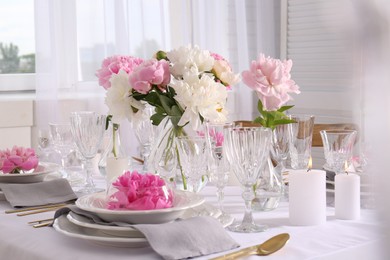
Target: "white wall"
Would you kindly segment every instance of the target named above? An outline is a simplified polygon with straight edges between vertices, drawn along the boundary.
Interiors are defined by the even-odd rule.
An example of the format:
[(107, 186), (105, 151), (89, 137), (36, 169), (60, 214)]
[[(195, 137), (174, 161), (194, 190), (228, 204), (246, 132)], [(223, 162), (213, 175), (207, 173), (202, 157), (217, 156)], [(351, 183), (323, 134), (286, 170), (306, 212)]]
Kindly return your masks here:
[(0, 100), (0, 149), (11, 148), (15, 145), (27, 147), (31, 147), (31, 128), (33, 124), (33, 103), (32, 99), (25, 99), (23, 100)]

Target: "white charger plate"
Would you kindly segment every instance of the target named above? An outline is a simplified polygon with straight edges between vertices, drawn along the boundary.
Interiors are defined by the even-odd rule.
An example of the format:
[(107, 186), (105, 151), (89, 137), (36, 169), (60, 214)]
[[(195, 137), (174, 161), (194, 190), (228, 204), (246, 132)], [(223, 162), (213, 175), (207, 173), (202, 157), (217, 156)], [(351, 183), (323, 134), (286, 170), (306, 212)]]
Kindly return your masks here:
[(139, 231), (131, 227), (121, 226), (117, 226), (101, 225), (96, 223), (92, 220), (86, 217), (80, 216), (82, 215), (74, 214), (73, 212), (69, 212), (67, 215), (67, 219), (72, 223), (82, 227), (94, 229), (99, 230), (103, 233), (114, 236), (122, 237), (143, 238), (144, 238), (144, 235)]
[(70, 222), (64, 214), (54, 221), (53, 227), (57, 231), (67, 236), (72, 237), (78, 238), (90, 241), (94, 243), (111, 246), (120, 247), (142, 247), (149, 246), (149, 244), (145, 238), (114, 237), (95, 229), (87, 228), (76, 225)]
[(110, 210), (106, 208), (106, 193), (104, 192), (96, 193), (87, 195), (80, 198), (76, 201), (76, 206), (84, 210), (94, 213), (104, 220), (110, 222), (122, 222), (136, 224), (156, 224), (170, 222), (182, 216), (185, 210), (201, 205), (204, 201), (203, 197), (195, 193), (184, 191), (174, 190), (174, 196), (173, 207), (164, 209), (146, 210)]
[(0, 173), (0, 183), (27, 183), (42, 182), (44, 179), (48, 174), (58, 170), (60, 168), (58, 164), (45, 162), (41, 162), (38, 166), (34, 171), (30, 173), (16, 174), (6, 174)]

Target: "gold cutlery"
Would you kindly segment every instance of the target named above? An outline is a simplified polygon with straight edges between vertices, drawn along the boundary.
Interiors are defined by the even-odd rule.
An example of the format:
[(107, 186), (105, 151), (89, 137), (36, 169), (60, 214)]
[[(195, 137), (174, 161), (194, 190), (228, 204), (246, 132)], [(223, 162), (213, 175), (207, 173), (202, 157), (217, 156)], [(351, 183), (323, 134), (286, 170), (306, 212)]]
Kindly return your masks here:
[(265, 256), (273, 253), (277, 251), (283, 247), (288, 241), (290, 237), (288, 233), (282, 233), (271, 238), (261, 244), (254, 246), (242, 249), (225, 255), (210, 259), (210, 260), (235, 259), (246, 256), (251, 255)]
[(48, 218), (50, 219), (46, 219), (31, 221), (27, 223), (29, 224), (38, 224), (44, 222), (53, 221), (53, 218)]
[(45, 227), (51, 225), (53, 221), (51, 220), (52, 221), (48, 221), (36, 224), (33, 225), (34, 228), (38, 228)]
[(60, 206), (56, 205), (58, 206), (43, 208), (44, 209), (39, 209), (25, 212), (19, 213), (18, 212), (17, 216), (25, 216), (35, 214), (46, 212), (53, 211), (64, 207), (64, 205)]
[(27, 223), (31, 225), (35, 228), (38, 228), (47, 226), (51, 224), (52, 224), (54, 219), (52, 218), (48, 218), (50, 219), (44, 219), (32, 221), (31, 221)]
[(59, 203), (57, 204), (50, 204), (41, 206), (27, 207), (18, 209), (8, 210), (5, 211), (6, 214), (17, 213), (21, 212), (37, 210), (42, 209), (57, 207), (62, 207), (67, 205), (69, 204), (63, 203)]

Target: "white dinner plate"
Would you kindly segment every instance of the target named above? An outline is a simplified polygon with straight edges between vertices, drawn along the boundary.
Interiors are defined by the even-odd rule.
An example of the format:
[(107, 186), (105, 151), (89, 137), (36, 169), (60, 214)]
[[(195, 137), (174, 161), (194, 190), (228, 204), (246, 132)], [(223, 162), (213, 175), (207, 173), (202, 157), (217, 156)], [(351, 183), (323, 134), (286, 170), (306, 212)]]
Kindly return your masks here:
[(67, 213), (67, 219), (74, 224), (78, 225), (82, 227), (94, 229), (99, 230), (104, 233), (110, 235), (114, 236), (121, 237), (143, 238), (144, 236), (141, 232), (131, 227), (116, 226), (102, 225), (96, 223), (92, 220), (86, 217), (76, 214), (70, 211), (68, 215)]
[(62, 215), (55, 220), (53, 226), (55, 230), (67, 236), (72, 237), (83, 239), (96, 243), (104, 245), (119, 247), (142, 247), (149, 246), (149, 244), (145, 238), (115, 237), (104, 233), (98, 230), (89, 228), (82, 227), (74, 224), (69, 221), (65, 215)]
[(54, 163), (43, 162), (38, 164), (38, 166), (34, 171), (30, 173), (16, 174), (6, 174), (0, 173), (0, 183), (29, 183), (40, 182), (44, 180), (44, 179), (48, 174), (58, 170), (59, 169), (59, 165)]
[(81, 209), (94, 213), (104, 220), (110, 222), (116, 222), (114, 221), (136, 224), (156, 224), (170, 222), (182, 216), (185, 210), (201, 205), (204, 201), (204, 198), (197, 194), (190, 192), (175, 190), (174, 195), (173, 207), (169, 208), (149, 210), (110, 210), (106, 208), (106, 193), (104, 192), (96, 193), (87, 195), (80, 198), (76, 201), (76, 205)]

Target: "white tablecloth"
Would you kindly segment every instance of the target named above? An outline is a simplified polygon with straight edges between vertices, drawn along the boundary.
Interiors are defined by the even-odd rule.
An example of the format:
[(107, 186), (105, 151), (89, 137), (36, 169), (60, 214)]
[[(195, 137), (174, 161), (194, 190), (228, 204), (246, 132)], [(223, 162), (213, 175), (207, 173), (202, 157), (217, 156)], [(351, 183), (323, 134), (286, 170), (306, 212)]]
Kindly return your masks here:
[[(383, 247), (380, 242), (383, 237), (380, 231), (381, 226), (377, 220), (375, 210), (362, 210), (360, 220), (354, 221), (346, 221), (334, 219), (334, 208), (327, 208), (327, 221), (325, 225), (301, 227), (290, 225), (288, 217), (288, 202), (283, 202), (276, 210), (268, 212), (254, 212), (256, 222), (269, 225), (269, 229), (263, 233), (245, 234), (228, 232), (243, 247), (258, 244), (279, 233), (289, 233), (291, 238), (287, 245), (281, 250), (267, 257), (267, 259), (355, 259), (386, 259), (382, 254)], [(28, 216), (18, 217), (14, 214), (5, 214), (4, 210), (12, 208), (3, 200), (0, 204), (0, 259), (27, 260), (61, 260), (69, 259), (74, 260), (81, 259), (86, 260), (91, 259), (95, 260), (122, 259), (161, 259), (150, 247), (142, 248), (117, 248), (99, 245), (80, 239), (68, 237), (56, 232), (53, 228), (43, 228), (35, 229), (28, 225), (28, 221), (52, 217), (53, 213), (44, 213)], [(243, 200), (240, 195), (241, 191), (239, 187), (226, 187), (225, 210), (241, 220), (244, 208)], [(215, 187), (206, 187), (202, 192), (207, 201), (216, 205)], [(206, 259), (226, 253), (225, 252), (197, 258), (198, 259)], [(255, 255), (246, 259), (259, 259)]]

